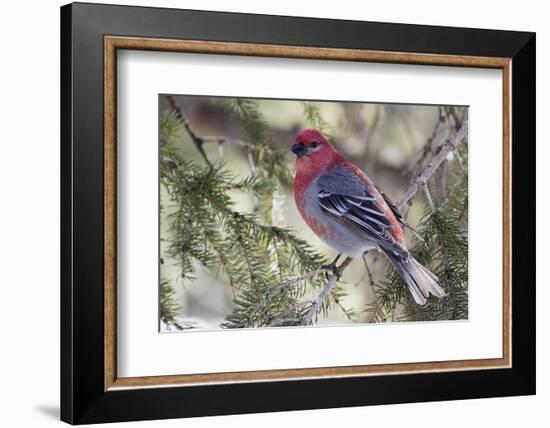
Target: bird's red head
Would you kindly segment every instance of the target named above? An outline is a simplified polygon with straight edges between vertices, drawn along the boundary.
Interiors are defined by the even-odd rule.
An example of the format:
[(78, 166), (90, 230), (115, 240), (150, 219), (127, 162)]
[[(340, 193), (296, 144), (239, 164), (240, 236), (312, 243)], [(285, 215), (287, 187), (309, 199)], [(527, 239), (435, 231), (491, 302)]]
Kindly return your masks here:
[(292, 147), (293, 152), (297, 157), (297, 164), (310, 163), (320, 166), (331, 163), (342, 158), (342, 156), (319, 130), (315, 129), (305, 129), (295, 138), (295, 143)]

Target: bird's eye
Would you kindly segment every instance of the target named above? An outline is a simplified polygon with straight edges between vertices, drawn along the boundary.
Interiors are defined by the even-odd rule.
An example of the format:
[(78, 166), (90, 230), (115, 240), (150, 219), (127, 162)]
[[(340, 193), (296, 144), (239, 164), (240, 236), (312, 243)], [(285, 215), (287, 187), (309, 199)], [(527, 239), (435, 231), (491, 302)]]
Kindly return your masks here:
[(313, 148), (315, 148), (319, 146), (319, 142), (318, 141), (315, 141), (311, 142), (310, 146)]

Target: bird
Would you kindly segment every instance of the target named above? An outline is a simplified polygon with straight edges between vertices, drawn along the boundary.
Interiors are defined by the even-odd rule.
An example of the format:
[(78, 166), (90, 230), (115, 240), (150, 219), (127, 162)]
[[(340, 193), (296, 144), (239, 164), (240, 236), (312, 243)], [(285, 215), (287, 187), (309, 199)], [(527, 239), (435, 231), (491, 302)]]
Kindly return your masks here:
[(447, 293), (439, 286), (437, 277), (413, 257), (407, 249), (403, 227), (410, 227), (403, 218), (398, 208), (372, 181), (363, 171), (351, 162), (317, 129), (305, 129), (298, 134), (291, 149), (296, 156), (296, 167), (294, 181), (294, 193), (296, 206), (305, 222), (319, 238), (338, 253), (333, 262), (323, 267), (332, 271), (339, 278), (341, 273), (336, 263), (343, 254), (352, 259), (363, 255), (373, 249), (383, 253), (403, 279), (417, 305), (425, 305), (430, 294), (442, 299)]

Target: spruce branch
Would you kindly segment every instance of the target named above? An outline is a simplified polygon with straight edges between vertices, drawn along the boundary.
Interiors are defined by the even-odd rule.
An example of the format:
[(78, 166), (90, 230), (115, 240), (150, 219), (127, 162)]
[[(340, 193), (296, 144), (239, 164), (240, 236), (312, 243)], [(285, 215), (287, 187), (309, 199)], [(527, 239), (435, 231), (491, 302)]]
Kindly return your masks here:
[(160, 300), (159, 304), (160, 320), (168, 327), (173, 327), (178, 330), (182, 330), (186, 327), (177, 320), (177, 314), (181, 307), (177, 303), (175, 297), (175, 292), (166, 279), (161, 279), (159, 293)]
[(450, 153), (455, 151), (466, 136), (468, 132), (468, 124), (467, 120), (464, 120), (458, 129), (452, 133), (438, 149), (432, 158), (411, 184), (401, 199), (395, 204), (398, 208), (402, 207), (414, 197), (418, 190), (422, 187), (426, 188), (426, 186), (419, 183), (426, 183), (433, 174)]
[(304, 102), (304, 111), (306, 118), (306, 122), (307, 126), (318, 129), (325, 134), (329, 136), (330, 125), (325, 121), (320, 112), (318, 104), (310, 102)]
[(411, 174), (414, 178), (417, 175), (428, 156), (429, 155), (433, 155), (433, 145), (442, 125), (447, 121), (448, 116), (444, 107), (438, 107), (438, 117), (431, 134), (424, 145), (422, 150), (416, 161), (412, 166), (407, 169), (407, 172)]
[(328, 272), (330, 269), (321, 267), (321, 268), (293, 277), (286, 279), (288, 280), (283, 281), (265, 293), (263, 297), (263, 301), (268, 302), (273, 296), (290, 288), (299, 285), (299, 283), (305, 280), (316, 277), (324, 272)]
[[(326, 300), (330, 295), (336, 284), (340, 276), (333, 273), (328, 280), (316, 298), (305, 312), (302, 317), (300, 321), (300, 325), (308, 325), (312, 324), (314, 318)], [(348, 256), (341, 264), (338, 268), (341, 275), (350, 263), (354, 260)]]
[(419, 231), (423, 239), (410, 249), (411, 254), (423, 265), (432, 271), (439, 279), (438, 283), (448, 294), (444, 299), (428, 299), (427, 305), (419, 306), (413, 301), (402, 278), (397, 271), (388, 265), (389, 271), (385, 280), (375, 285), (375, 302), (367, 305), (366, 312), (372, 313), (371, 322), (382, 322), (387, 320), (396, 312), (399, 319), (410, 321), (420, 321), (466, 319), (468, 315), (468, 255), (467, 228), (462, 222), (461, 218), (468, 201), (468, 193), (467, 176), (463, 176), (451, 190), (449, 197), (442, 202), (434, 213), (427, 209), (420, 222)]
[(188, 121), (177, 104), (173, 96), (169, 95), (167, 98), (174, 112), (176, 117), (181, 121), (183, 125), (201, 156), (210, 168), (213, 166), (206, 153), (203, 146), (205, 142), (203, 138), (199, 136), (197, 132), (190, 126)]
[(255, 145), (249, 142), (236, 138), (227, 136), (219, 135), (207, 135), (201, 137), (203, 141), (203, 144), (213, 143), (217, 144), (222, 145), (226, 143), (230, 143), (247, 149), (248, 150), (255, 151), (259, 150)]
[(455, 129), (457, 130), (460, 128), (461, 120), (460, 120), (456, 111), (455, 107), (451, 106), (446, 106), (445, 109), (446, 113), (448, 117), (452, 117), (455, 125)]

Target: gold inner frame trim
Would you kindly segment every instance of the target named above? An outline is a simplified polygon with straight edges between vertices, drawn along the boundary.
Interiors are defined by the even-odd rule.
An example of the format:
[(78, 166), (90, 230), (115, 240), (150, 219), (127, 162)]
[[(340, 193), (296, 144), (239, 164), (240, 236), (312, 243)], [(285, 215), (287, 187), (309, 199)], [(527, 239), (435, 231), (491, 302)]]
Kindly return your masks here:
[[(511, 190), (512, 180), (511, 145), (511, 58), (429, 54), (278, 45), (130, 37), (104, 36), (104, 330), (104, 391), (115, 389), (173, 386), (186, 386), (210, 384), (292, 380), (319, 378), (357, 377), (361, 376), (506, 368), (511, 367), (511, 268)], [(116, 356), (116, 198), (116, 122), (117, 49), (271, 57), (427, 65), (451, 66), (501, 69), (503, 86), (503, 291), (502, 358), (391, 364), (271, 370), (121, 378), (117, 377)]]

